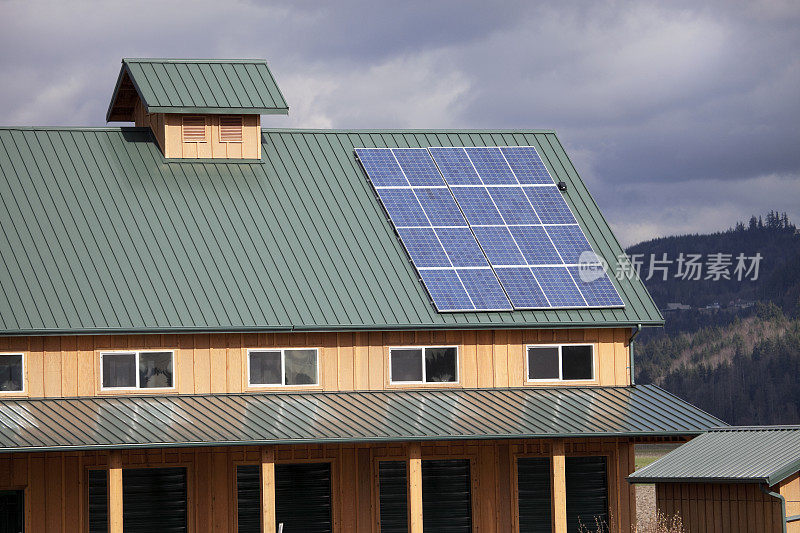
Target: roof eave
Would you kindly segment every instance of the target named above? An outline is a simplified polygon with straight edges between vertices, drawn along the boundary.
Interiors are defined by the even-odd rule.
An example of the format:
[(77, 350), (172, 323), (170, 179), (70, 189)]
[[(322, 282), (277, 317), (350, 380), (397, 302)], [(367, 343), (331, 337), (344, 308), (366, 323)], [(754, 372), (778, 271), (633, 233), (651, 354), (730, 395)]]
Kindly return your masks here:
[(789, 477), (800, 471), (800, 458), (772, 472), (766, 479), (766, 483), (770, 486), (772, 486), (783, 481)]
[[(0, 336), (33, 336), (78, 335), (137, 334), (146, 334), (231, 333), (264, 332), (290, 332), (373, 331), (449, 330), (544, 329), (570, 329), (597, 328), (602, 329), (635, 327), (638, 323), (645, 327), (662, 327), (664, 322), (641, 321), (637, 322), (602, 323), (588, 322), (509, 323), (446, 323), (434, 324), (324, 325), (304, 325), (300, 326), (288, 325), (241, 326), (218, 328), (173, 327), (109, 328), (36, 329), (24, 330), (1, 330)], [(196, 160), (191, 164), (197, 164)]]
[(762, 477), (742, 478), (719, 477), (640, 477), (632, 474), (626, 478), (629, 483), (636, 484), (673, 483), (690, 483), (695, 484), (706, 483), (729, 484), (739, 484), (762, 483), (773, 485), (769, 483), (769, 478)]
[(601, 432), (579, 433), (528, 434), (488, 435), (463, 435), (407, 436), (394, 438), (374, 437), (344, 438), (244, 440), (211, 442), (198, 442), (192, 441), (152, 443), (101, 444), (93, 445), (0, 448), (0, 453), (64, 451), (81, 451), (96, 450), (193, 447), (248, 446), (264, 445), (319, 444), (388, 443), (415, 442), (471, 441), (525, 439), (585, 438), (658, 437), (695, 436), (703, 431), (674, 431), (672, 432)]

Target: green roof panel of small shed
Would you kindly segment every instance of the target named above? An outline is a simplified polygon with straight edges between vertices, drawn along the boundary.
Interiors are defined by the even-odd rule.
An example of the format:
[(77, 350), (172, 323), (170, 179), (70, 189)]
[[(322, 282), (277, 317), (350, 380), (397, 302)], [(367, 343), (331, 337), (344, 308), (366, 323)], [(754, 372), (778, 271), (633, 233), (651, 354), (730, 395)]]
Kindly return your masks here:
[(628, 479), (635, 483), (676, 482), (715, 482), (759, 482), (772, 486), (800, 470), (800, 426), (759, 426), (753, 427), (733, 427), (715, 428), (683, 445), (663, 457), (635, 472)]
[[(664, 320), (638, 276), (615, 278), (622, 249), (553, 131), (335, 130), (262, 129), (262, 161), (243, 163), (220, 161), (173, 162), (165, 159), (148, 128), (0, 128), (0, 193), (6, 205), (0, 212), (0, 246), (4, 251), (0, 269), (0, 334), (140, 333), (151, 332), (306, 331), (627, 327), (638, 324), (659, 326)], [(625, 305), (620, 308), (520, 310), (505, 312), (437, 313), (416, 272), (354, 154), (354, 147), (498, 146), (535, 145), (555, 180), (567, 183), (566, 199), (592, 246), (606, 262)]]
[(148, 113), (249, 114), (288, 114), (288, 106), (265, 60), (175, 59), (131, 59), (122, 59), (122, 66), (107, 114), (107, 121), (129, 121), (129, 102), (124, 101), (122, 93), (131, 83)]
[(630, 387), (475, 389), (454, 389), (399, 391), (305, 392), (197, 395), (127, 396), (92, 398), (0, 399), (0, 452), (180, 446), (218, 446), (222, 445), (449, 440), (507, 438), (672, 436), (697, 434), (723, 422), (653, 385)]

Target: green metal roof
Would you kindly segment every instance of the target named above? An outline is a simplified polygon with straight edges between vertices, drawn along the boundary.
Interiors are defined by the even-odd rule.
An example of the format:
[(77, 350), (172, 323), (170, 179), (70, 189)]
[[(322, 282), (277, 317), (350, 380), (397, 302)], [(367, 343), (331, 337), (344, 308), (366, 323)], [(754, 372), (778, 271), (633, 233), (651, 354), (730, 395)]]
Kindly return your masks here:
[(614, 271), (621, 248), (553, 131), (262, 130), (262, 164), (205, 161), (175, 162), (166, 161), (147, 128), (0, 128), (0, 250), (0, 334), (96, 333), (216, 331), (602, 327), (662, 324), (662, 317), (639, 278), (615, 280), (625, 308), (497, 312), (437, 313), (354, 155), (353, 147), (535, 145), (555, 180), (569, 184), (565, 196), (592, 245)]
[(758, 427), (730, 427), (713, 429), (685, 444), (658, 460), (632, 474), (628, 479), (633, 483), (678, 482), (759, 482), (772, 486), (800, 470), (800, 426), (762, 426)]
[(132, 101), (130, 97), (134, 89), (148, 113), (253, 114), (288, 114), (288, 107), (265, 60), (157, 59), (124, 59), (107, 114), (107, 121), (132, 121)]
[(106, 448), (353, 442), (601, 436), (668, 436), (697, 434), (722, 422), (657, 387), (648, 385), (632, 387), (584, 388), (457, 389), (320, 393), (289, 393), (99, 397), (89, 398), (0, 400), (0, 452)]

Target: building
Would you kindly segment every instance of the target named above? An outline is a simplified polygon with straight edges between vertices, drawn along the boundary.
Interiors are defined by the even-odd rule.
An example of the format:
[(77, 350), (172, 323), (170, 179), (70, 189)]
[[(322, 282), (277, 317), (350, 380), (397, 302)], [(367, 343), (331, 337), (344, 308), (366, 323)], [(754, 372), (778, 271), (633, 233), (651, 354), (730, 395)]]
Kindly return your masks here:
[(633, 483), (656, 483), (657, 510), (668, 516), (680, 515), (687, 533), (702, 533), (719, 531), (800, 532), (800, 426), (762, 426), (758, 427), (728, 427), (714, 429), (694, 439), (631, 475), (628, 479)]
[[(664, 320), (639, 279), (615, 279), (598, 270), (598, 256), (614, 268), (622, 250), (553, 131), (318, 130), (261, 128), (261, 116), (289, 112), (265, 61), (124, 60), (106, 119), (136, 125), (108, 128), (0, 128), (0, 245), (3, 251), (0, 266), (0, 520), (26, 531), (227, 531), (302, 532), (401, 531), (571, 531), (603, 521), (624, 532), (635, 518), (634, 492), (625, 479), (634, 469), (634, 442), (684, 441), (723, 423), (655, 386), (633, 386), (633, 337), (642, 326), (660, 326)], [(474, 216), (497, 217), (501, 224), (478, 224)], [(497, 259), (509, 242), (519, 256)]]
[(663, 310), (667, 312), (681, 310), (687, 310), (691, 309), (691, 305), (684, 304), (677, 302), (666, 303), (666, 308)]

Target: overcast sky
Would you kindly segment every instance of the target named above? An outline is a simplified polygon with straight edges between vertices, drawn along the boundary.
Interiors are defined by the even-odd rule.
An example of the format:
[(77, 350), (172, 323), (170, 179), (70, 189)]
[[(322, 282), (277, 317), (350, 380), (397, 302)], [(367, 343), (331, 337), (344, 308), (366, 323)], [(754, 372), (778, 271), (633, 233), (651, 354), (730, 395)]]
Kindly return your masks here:
[(0, 125), (102, 125), (122, 57), (156, 57), (267, 58), (290, 107), (290, 116), (264, 116), (263, 126), (422, 128), (554, 128), (624, 245), (661, 235), (724, 229), (751, 215), (778, 208), (800, 223), (800, 2), (794, 0), (628, 2), (620, 1), (555, 2), (415, 1), (235, 2), (231, 1), (48, 2), (0, 0)]

